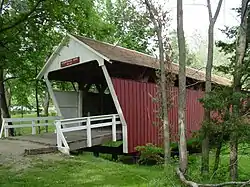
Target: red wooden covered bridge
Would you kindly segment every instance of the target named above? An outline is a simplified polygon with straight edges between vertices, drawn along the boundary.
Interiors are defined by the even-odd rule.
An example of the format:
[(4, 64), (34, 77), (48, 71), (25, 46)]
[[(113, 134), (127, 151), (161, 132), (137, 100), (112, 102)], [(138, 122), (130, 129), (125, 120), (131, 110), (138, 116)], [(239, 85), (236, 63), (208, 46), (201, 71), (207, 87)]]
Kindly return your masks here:
[[(158, 61), (153, 57), (136, 51), (105, 43), (84, 37), (68, 34), (51, 56), (39, 74), (37, 78), (40, 79), (44, 78), (48, 88), (49, 92), (58, 114), (64, 118), (56, 121), (57, 145), (58, 149), (67, 153), (71, 150), (84, 147), (90, 147), (104, 142), (110, 139), (114, 141), (121, 139), (123, 142), (123, 153), (129, 153), (134, 152), (136, 146), (148, 143), (152, 143), (160, 145), (162, 142), (162, 130), (160, 125), (158, 125), (157, 103), (153, 101), (156, 96), (156, 71), (159, 67)], [(187, 84), (187, 101), (186, 106), (187, 128), (187, 134), (190, 138), (192, 133), (200, 128), (204, 113), (202, 105), (197, 100), (203, 96), (204, 81), (205, 77), (204, 72), (190, 68), (186, 68)], [(178, 88), (174, 87), (171, 94), (173, 98), (173, 105), (169, 114), (171, 129), (171, 135), (174, 140), (178, 133), (177, 110)], [(77, 84), (74, 91), (65, 91), (55, 90), (50, 84), (54, 81), (63, 81)], [(218, 76), (213, 76), (212, 79), (213, 84), (228, 86), (230, 82), (229, 80)], [(172, 71), (177, 77), (178, 71), (178, 64), (172, 64)], [(84, 135), (81, 140), (77, 138)], [(178, 79), (174, 85), (177, 86)], [(74, 141), (74, 145), (69, 143)]]

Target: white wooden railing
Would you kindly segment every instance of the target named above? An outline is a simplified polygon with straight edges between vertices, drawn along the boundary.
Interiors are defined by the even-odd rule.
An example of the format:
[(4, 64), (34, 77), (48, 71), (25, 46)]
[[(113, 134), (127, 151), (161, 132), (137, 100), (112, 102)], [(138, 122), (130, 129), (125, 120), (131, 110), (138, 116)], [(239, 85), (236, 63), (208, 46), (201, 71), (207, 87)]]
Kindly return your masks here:
[[(110, 114), (110, 115), (90, 116), (89, 117), (75, 118), (68, 119), (58, 120), (55, 121), (57, 136), (57, 144), (58, 150), (62, 152), (62, 153), (69, 154), (69, 146), (65, 138), (63, 133), (76, 131), (85, 130), (86, 130), (87, 140), (87, 147), (91, 147), (92, 145), (91, 129), (96, 128), (104, 127), (108, 126), (112, 126), (112, 140), (116, 142), (116, 125), (121, 123), (120, 119), (118, 114)], [(76, 126), (72, 126), (73, 123)], [(105, 122), (102, 121), (106, 120), (105, 121)]]
[[(56, 120), (61, 119), (61, 117), (55, 116), (52, 116), (48, 117), (44, 117), (26, 118), (3, 118), (2, 123), (1, 131), (0, 134), (0, 138), (2, 138), (4, 132), (4, 137), (8, 137), (9, 135), (9, 129), (15, 128), (13, 129), (20, 128), (31, 128), (31, 134), (34, 135), (36, 134), (36, 127), (54, 125), (54, 121), (53, 123), (49, 123), (49, 120)], [(9, 125), (9, 123), (14, 123), (11, 125)], [(15, 123), (21, 123), (19, 124), (13, 124)]]

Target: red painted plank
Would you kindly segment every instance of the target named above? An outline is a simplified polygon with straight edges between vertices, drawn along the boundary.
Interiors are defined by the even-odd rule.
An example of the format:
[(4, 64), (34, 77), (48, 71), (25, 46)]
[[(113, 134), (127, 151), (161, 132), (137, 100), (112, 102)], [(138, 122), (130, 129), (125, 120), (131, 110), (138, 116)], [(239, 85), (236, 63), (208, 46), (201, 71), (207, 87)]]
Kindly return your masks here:
[[(154, 143), (158, 145), (162, 145), (163, 133), (162, 127), (159, 124), (160, 120), (157, 118), (157, 114), (154, 110), (158, 110), (157, 103), (154, 103), (152, 97), (156, 97), (156, 85), (152, 83), (145, 83), (136, 81), (117, 78), (112, 78), (113, 84), (124, 115), (126, 121), (128, 126), (128, 148), (129, 152), (134, 152), (136, 146), (140, 145), (144, 145), (147, 143)], [(202, 97), (204, 93), (201, 91), (187, 89), (187, 94), (186, 110), (187, 130), (187, 137), (190, 138), (193, 132), (199, 130), (203, 118), (204, 112), (202, 105), (199, 103), (198, 99)], [(178, 88), (174, 87), (171, 91), (173, 100), (173, 105), (169, 112), (169, 116), (171, 133), (171, 138), (174, 142), (178, 140)]]

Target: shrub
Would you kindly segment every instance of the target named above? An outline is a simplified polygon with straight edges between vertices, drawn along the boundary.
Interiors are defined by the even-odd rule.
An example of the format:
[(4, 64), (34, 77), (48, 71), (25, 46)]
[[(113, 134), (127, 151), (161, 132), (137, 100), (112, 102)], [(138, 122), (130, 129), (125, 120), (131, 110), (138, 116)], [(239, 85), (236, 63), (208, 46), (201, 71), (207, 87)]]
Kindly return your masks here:
[(137, 146), (136, 148), (136, 152), (137, 150), (140, 154), (140, 158), (139, 156), (138, 163), (140, 164), (147, 165), (151, 165), (162, 164), (164, 162), (163, 153), (163, 149), (153, 144), (149, 143), (144, 146)]
[(187, 147), (189, 154), (197, 153), (201, 153), (201, 148), (202, 144), (201, 146), (202, 143), (200, 139), (196, 138), (192, 138), (188, 140), (187, 143)]

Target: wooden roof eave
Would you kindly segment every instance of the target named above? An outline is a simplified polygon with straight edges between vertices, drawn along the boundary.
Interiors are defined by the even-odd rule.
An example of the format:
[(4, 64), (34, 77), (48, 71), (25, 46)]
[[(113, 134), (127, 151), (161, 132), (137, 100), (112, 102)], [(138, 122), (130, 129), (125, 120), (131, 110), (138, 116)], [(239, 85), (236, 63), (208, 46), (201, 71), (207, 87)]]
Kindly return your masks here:
[(67, 34), (62, 40), (55, 50), (51, 55), (45, 64), (42, 69), (37, 76), (36, 79), (41, 79), (47, 72), (46, 70), (48, 69), (50, 65), (53, 61), (56, 56), (60, 51), (67, 41), (68, 39), (72, 39), (76, 41), (77, 42), (82, 45), (89, 50), (94, 53), (101, 58), (104, 59), (103, 62), (99, 62), (98, 60), (99, 66), (104, 65), (104, 61), (106, 61), (112, 64), (112, 61), (108, 58), (95, 50), (86, 44), (75, 37), (68, 33)]
[(45, 64), (37, 76), (36, 79), (42, 79), (42, 77), (46, 74), (46, 70), (47, 70), (54, 59), (59, 52), (61, 50), (65, 43), (65, 42), (70, 38), (66, 35), (62, 40), (55, 50), (53, 52), (49, 58), (46, 62)]

